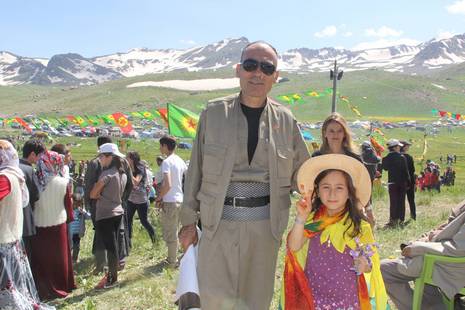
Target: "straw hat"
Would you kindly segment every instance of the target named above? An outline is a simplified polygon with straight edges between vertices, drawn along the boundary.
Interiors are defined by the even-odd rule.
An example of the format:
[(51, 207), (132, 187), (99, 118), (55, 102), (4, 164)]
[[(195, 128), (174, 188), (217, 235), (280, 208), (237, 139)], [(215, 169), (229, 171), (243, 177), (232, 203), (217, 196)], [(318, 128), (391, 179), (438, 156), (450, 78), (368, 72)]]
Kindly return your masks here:
[(347, 173), (351, 178), (356, 191), (356, 196), (359, 202), (358, 207), (363, 207), (367, 205), (370, 199), (372, 186), (369, 174), (365, 166), (359, 161), (349, 156), (340, 154), (328, 154), (311, 158), (304, 162), (300, 168), (297, 175), (297, 180), (300, 193), (304, 194), (314, 190), (314, 182), (318, 175), (322, 172), (329, 169), (336, 170), (340, 170)]

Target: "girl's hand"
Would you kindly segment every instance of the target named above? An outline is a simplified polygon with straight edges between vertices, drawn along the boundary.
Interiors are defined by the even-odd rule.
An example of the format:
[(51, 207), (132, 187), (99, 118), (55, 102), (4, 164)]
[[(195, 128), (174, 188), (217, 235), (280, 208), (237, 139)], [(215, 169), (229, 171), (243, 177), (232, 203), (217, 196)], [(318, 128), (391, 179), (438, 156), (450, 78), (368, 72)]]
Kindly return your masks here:
[(358, 274), (366, 273), (371, 271), (371, 267), (369, 262), (368, 262), (367, 258), (363, 256), (359, 256), (359, 257), (354, 258), (354, 264), (355, 270), (357, 273)]
[(311, 192), (303, 197), (296, 203), (296, 207), (297, 215), (296, 215), (300, 220), (305, 222), (311, 212), (311, 200), (310, 202)]

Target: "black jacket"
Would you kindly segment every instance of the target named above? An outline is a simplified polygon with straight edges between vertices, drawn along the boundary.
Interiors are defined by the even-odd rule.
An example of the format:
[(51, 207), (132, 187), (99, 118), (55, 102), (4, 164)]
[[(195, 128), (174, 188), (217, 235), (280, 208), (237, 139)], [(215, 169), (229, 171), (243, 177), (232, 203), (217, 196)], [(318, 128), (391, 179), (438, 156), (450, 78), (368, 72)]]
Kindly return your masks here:
[(391, 183), (402, 184), (406, 184), (404, 185), (410, 184), (410, 178), (405, 157), (401, 154), (397, 152), (391, 152), (382, 159), (382, 169), (388, 171), (388, 182)]
[(407, 153), (403, 153), (401, 154), (405, 157), (407, 165), (407, 169), (409, 173), (411, 184), (414, 184), (415, 182), (415, 169), (413, 157), (409, 154)]
[(29, 202), (27, 206), (23, 208), (23, 237), (32, 236), (36, 234), (36, 230), (33, 217), (33, 210), (35, 202), (39, 200), (39, 192), (33, 178), (34, 171), (31, 165), (24, 159), (20, 159), (19, 167), (22, 171), (25, 177), (26, 184), (29, 194)]

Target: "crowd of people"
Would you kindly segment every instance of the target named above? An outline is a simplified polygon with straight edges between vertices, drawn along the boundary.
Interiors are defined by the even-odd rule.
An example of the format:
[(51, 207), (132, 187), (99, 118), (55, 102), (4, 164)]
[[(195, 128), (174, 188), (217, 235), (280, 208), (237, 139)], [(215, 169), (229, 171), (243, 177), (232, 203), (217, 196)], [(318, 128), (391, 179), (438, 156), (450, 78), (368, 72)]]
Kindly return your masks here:
[(76, 288), (74, 265), (79, 259), (80, 242), (86, 231), (86, 220), (91, 219), (94, 230), (92, 252), (95, 258), (95, 274), (103, 273), (103, 278), (95, 285), (95, 289), (108, 289), (118, 284), (118, 271), (125, 267), (125, 259), (130, 251), (134, 215), (137, 211), (140, 222), (147, 231), (152, 242), (156, 241), (155, 231), (147, 216), (151, 197), (158, 202), (162, 221), (163, 237), (168, 246), (167, 263), (174, 268), (177, 263), (177, 235), (179, 206), (183, 199), (182, 188), (183, 177), (187, 167), (184, 161), (175, 154), (176, 140), (171, 137), (160, 138), (160, 150), (164, 156), (157, 157), (162, 175), (161, 180), (154, 177), (148, 165), (137, 152), (131, 151), (123, 155), (109, 137), (104, 136), (97, 138), (98, 152), (95, 158), (87, 162), (80, 161), (78, 173), (71, 167), (73, 162), (70, 149), (62, 144), (55, 144), (48, 150), (41, 140), (32, 139), (25, 142), (22, 148), (22, 159), (18, 155), (15, 148), (8, 140), (0, 140), (0, 309), (54, 309), (44, 302), (65, 297)]
[[(373, 231), (376, 221), (372, 203), (373, 181), (387, 171), (390, 216), (386, 228), (397, 227), (405, 223), (405, 199), (409, 202), (411, 220), (416, 220), (415, 190), (417, 183), (413, 158), (408, 154), (411, 142), (392, 139), (387, 142), (389, 153), (383, 158), (379, 157), (369, 141), (363, 141), (359, 150), (342, 115), (333, 112), (323, 123), (321, 134), (322, 146), (310, 155), (294, 117), (288, 109), (270, 99), (268, 94), (279, 76), (277, 51), (265, 41), (249, 43), (243, 50), (236, 74), (240, 81), (241, 93), (210, 103), (201, 115), (188, 167), (176, 153), (177, 139), (166, 135), (159, 140), (161, 156), (156, 158), (160, 171), (154, 175), (137, 151), (122, 153), (110, 137), (102, 136), (97, 139), (98, 151), (92, 161), (75, 163), (66, 145), (56, 144), (49, 150), (38, 139), (24, 142), (21, 161), (14, 146), (6, 140), (0, 140), (0, 309), (50, 309), (46, 301), (65, 297), (76, 288), (72, 263), (79, 260), (80, 239), (85, 235), (86, 218), (92, 221), (95, 273), (104, 275), (94, 289), (110, 289), (118, 285), (118, 272), (123, 269), (132, 246), (134, 216), (136, 212), (151, 241), (156, 242), (155, 230), (147, 215), (151, 200), (159, 208), (163, 241), (167, 244), (166, 263), (169, 268), (178, 268), (178, 246), (184, 251), (194, 248), (194, 290), (181, 295), (178, 301), (178, 309), (269, 309), (273, 295), (278, 252), (289, 222), (292, 192), (297, 191), (302, 195), (296, 205), (296, 216), (285, 243), (286, 248), (279, 309), (388, 309), (388, 295), (399, 310), (412, 309), (412, 292), (408, 283), (420, 275), (422, 258), (425, 252), (465, 257), (465, 201), (455, 212), (449, 221), (423, 239), (404, 244), (400, 260), (381, 260)], [(446, 278), (454, 268), (443, 268), (433, 275), (444, 293), (451, 298), (465, 285), (464, 264), (452, 280)], [(425, 309), (442, 309), (440, 291), (432, 289), (425, 293)]]

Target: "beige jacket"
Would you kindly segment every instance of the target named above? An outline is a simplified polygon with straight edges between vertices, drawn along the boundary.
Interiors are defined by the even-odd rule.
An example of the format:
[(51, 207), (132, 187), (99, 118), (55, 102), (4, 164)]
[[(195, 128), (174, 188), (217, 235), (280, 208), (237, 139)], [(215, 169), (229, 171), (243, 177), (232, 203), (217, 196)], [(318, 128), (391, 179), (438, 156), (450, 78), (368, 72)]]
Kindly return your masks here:
[[(453, 211), (448, 223), (441, 232), (436, 235), (432, 242), (422, 242), (416, 241), (411, 244), (413, 258), (402, 258), (401, 262), (398, 266), (398, 271), (406, 276), (418, 277), (421, 273), (423, 265), (423, 255), (427, 253), (448, 256), (460, 257), (465, 256), (465, 199), (461, 204), (460, 212), (457, 212), (457, 209)], [(437, 263), (433, 273), (433, 282), (450, 298), (454, 297), (465, 285), (465, 264)]]
[[(237, 147), (237, 119), (241, 112), (239, 94), (210, 103), (201, 115), (198, 126), (196, 138), (193, 147), (184, 190), (184, 200), (180, 215), (180, 221), (183, 226), (195, 223), (199, 211), (203, 229), (203, 237), (212, 238), (216, 231), (221, 218), (225, 198), (234, 164), (234, 160)], [(290, 201), (291, 182), (293, 189), (297, 189), (295, 182), (296, 173), (301, 164), (309, 157), (308, 150), (293, 115), (288, 109), (268, 98), (266, 106), (270, 131), (269, 138), (269, 154), (270, 198), (272, 234), (279, 241), (288, 223)]]

